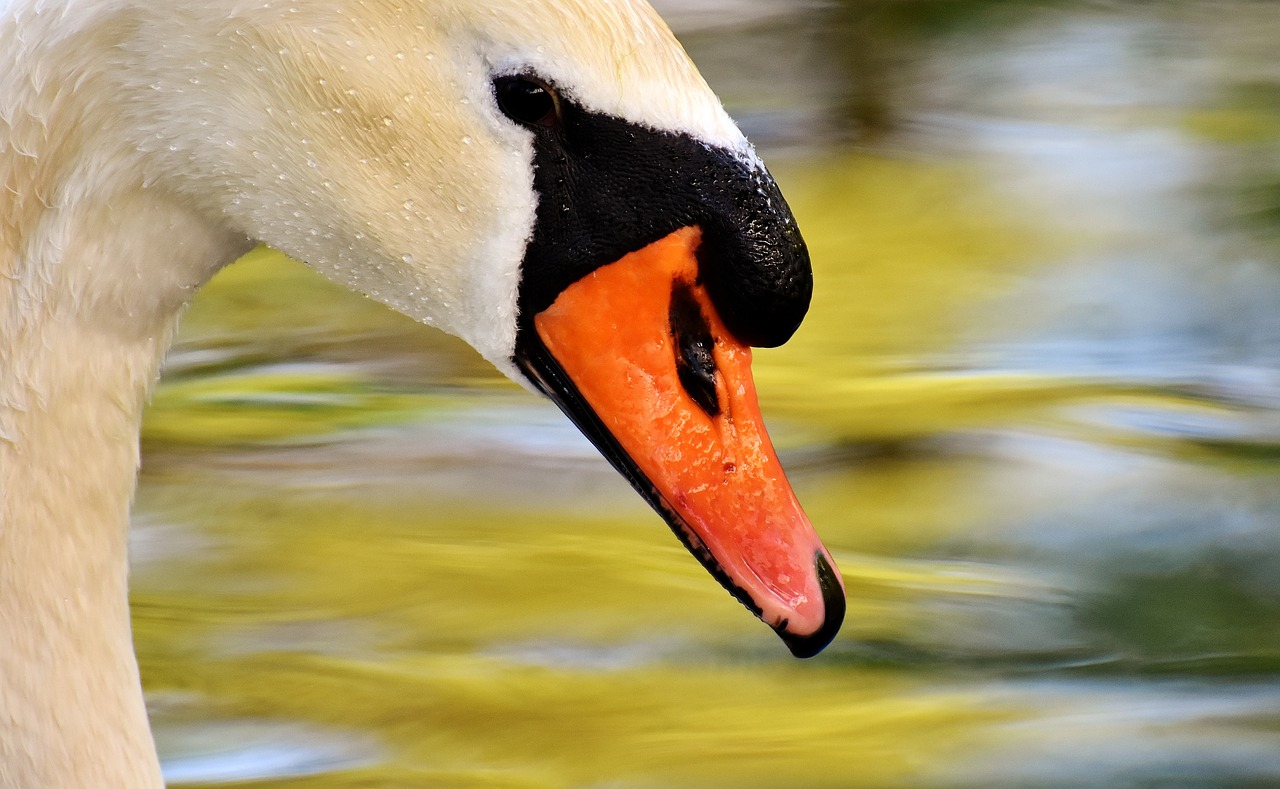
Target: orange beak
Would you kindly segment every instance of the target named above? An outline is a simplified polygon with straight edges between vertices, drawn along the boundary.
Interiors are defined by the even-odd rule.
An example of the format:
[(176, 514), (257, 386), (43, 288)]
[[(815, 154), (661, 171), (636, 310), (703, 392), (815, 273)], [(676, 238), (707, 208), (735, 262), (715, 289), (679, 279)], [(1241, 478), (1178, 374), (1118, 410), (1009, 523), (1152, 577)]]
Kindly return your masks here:
[(697, 255), (701, 230), (688, 226), (591, 273), (567, 287), (549, 307), (532, 318), (532, 326), (546, 353), (525, 363), (527, 371), (669, 523), (684, 543), (736, 598), (777, 631), (798, 658), (821, 652), (839, 630), (845, 611), (844, 587), (835, 565), (797, 501), (765, 431), (750, 370), (751, 350), (728, 333), (700, 279)]

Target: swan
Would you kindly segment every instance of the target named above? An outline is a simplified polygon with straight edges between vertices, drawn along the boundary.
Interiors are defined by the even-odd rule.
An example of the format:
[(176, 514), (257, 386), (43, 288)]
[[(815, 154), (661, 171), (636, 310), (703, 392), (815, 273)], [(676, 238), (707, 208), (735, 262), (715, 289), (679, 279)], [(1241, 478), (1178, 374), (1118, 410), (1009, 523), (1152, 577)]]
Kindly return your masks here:
[(0, 0), (0, 787), (144, 787), (162, 784), (132, 647), (127, 596), (126, 530), (138, 462), (140, 417), (181, 310), (204, 281), (258, 243), (266, 244), (405, 314), (459, 336), (510, 377), (556, 402), (735, 597), (778, 632), (797, 657), (813, 656), (831, 640), (845, 615), (843, 582), (793, 494), (763, 428), (750, 375), (751, 347), (779, 345), (794, 332), (808, 306), (812, 278), (803, 240), (772, 178), (654, 10), (634, 0)]

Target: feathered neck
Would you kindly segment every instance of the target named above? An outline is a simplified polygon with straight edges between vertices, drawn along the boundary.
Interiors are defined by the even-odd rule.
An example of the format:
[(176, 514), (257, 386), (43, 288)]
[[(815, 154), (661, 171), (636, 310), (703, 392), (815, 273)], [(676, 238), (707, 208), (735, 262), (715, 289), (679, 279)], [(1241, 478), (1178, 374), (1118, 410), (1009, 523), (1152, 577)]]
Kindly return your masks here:
[(126, 529), (137, 464), (140, 416), (181, 308), (200, 284), (244, 249), (245, 240), (201, 221), (178, 202), (144, 189), (128, 150), (114, 141), (101, 95), (95, 99), (93, 62), (110, 43), (91, 32), (56, 35), (29, 3), (0, 17), (0, 374), (0, 644), (0, 787), (158, 786), (162, 783), (147, 720), (131, 641), (127, 594)]

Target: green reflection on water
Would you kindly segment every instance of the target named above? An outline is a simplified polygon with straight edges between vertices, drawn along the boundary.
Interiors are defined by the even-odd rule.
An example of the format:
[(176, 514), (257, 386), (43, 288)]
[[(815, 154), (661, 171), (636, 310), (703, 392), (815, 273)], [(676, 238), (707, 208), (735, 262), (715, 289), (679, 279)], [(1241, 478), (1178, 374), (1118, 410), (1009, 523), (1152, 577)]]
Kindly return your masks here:
[[(1188, 102), (1153, 89), (1147, 104), (1091, 99), (1171, 56), (1142, 36), (1161, 21), (1122, 13), (1010, 11), (1022, 23), (938, 40), (909, 61), (928, 75), (1000, 72), (1004, 91), (978, 85), (962, 106), (983, 122), (941, 127), (947, 140), (849, 152), (810, 146), (769, 159), (811, 244), (818, 290), (807, 323), (784, 349), (757, 352), (755, 369), (766, 413), (804, 504), (843, 568), (850, 597), (846, 629), (822, 658), (801, 664), (719, 589), (592, 452), (570, 439), (557, 414), (505, 382), (461, 344), (323, 281), (299, 265), (262, 249), (218, 276), (195, 302), (144, 428), (145, 459), (134, 530), (134, 633), (166, 766), (196, 764), (179, 783), (211, 786), (222, 768), (240, 786), (663, 786), (1114, 785), (1118, 782), (1266, 782), (1279, 775), (1280, 470), (1274, 351), (1275, 261), (1232, 223), (1208, 222), (1272, 172), (1275, 114), (1266, 85)], [(1011, 148), (1041, 139), (1072, 151), (1064, 170), (1088, 166), (1086, 206), (1052, 167), (967, 155), (949, 138), (986, 133)], [(1176, 138), (1177, 155), (1122, 177), (1119, 198), (1102, 186), (1123, 157), (1090, 163), (1091, 148), (1128, 145), (1137, 129), (1146, 152)], [(1036, 46), (1060, 60), (1040, 90), (1018, 90)], [(1193, 154), (1214, 163), (1206, 183), (1160, 180)], [(924, 88), (892, 102), (898, 120), (940, 111)], [(1082, 88), (1059, 73), (1073, 64), (1113, 70)], [(1123, 58), (1091, 48), (1136, 28)], [(1034, 199), (1008, 182), (1022, 167), (1037, 173)], [(1145, 253), (1160, 264), (1121, 277)], [(1190, 193), (1210, 202), (1192, 212), (1180, 201)]]
[(517, 513), (386, 510), (324, 502), (279, 507), (268, 498), (253, 498), (222, 512), (209, 534), (229, 539), (237, 524), (254, 523), (253, 535), (237, 540), (235, 554), (217, 550), (176, 562), (169, 584), (185, 591), (135, 594), (135, 632), (149, 689), (198, 694), (216, 716), (299, 720), (378, 736), (383, 763), (307, 779), (306, 786), (393, 785), (587, 785), (603, 782), (630, 785), (739, 786), (769, 775), (815, 786), (842, 785), (841, 775), (860, 775), (874, 783), (900, 783), (916, 772), (921, 761), (941, 757), (982, 735), (974, 726), (1013, 714), (961, 690), (929, 689), (922, 680), (885, 670), (801, 666), (752, 646), (736, 658), (721, 634), (746, 616), (707, 581), (684, 553), (642, 519), (523, 522)]

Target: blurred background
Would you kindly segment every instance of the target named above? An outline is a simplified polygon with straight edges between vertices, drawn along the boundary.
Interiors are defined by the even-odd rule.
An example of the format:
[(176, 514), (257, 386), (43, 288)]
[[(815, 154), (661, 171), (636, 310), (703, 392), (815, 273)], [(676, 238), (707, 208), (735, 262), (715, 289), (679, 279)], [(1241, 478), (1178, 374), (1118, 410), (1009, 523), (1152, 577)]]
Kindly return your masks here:
[(812, 247), (818, 289), (809, 318), (791, 344), (755, 355), (763, 408), (799, 495), (842, 568), (850, 596), (846, 628), (823, 656), (801, 663), (704, 573), (661, 523), (552, 407), (504, 381), (465, 346), (332, 285), (275, 254), (260, 251), (222, 273), (194, 303), (148, 416), (132, 543), (135, 636), (167, 777), (174, 786), (337, 787), (1278, 786), (1280, 781), (1280, 4), (1266, 0), (1123, 2), (983, 0), (664, 0), (659, 7), (776, 174)]

